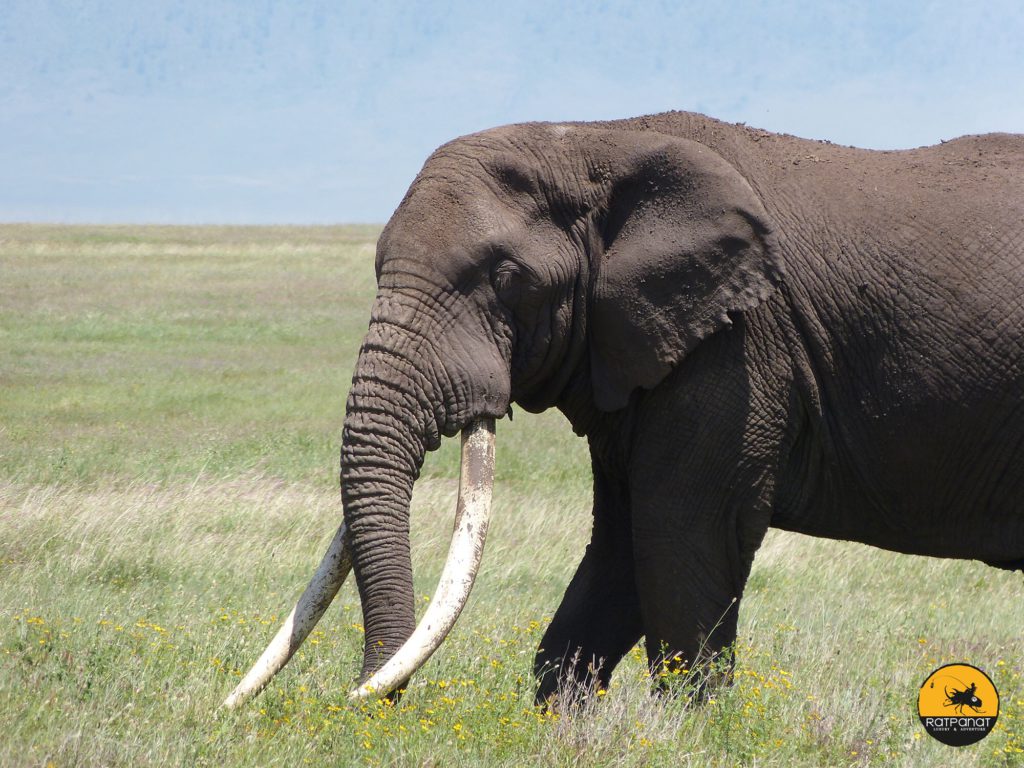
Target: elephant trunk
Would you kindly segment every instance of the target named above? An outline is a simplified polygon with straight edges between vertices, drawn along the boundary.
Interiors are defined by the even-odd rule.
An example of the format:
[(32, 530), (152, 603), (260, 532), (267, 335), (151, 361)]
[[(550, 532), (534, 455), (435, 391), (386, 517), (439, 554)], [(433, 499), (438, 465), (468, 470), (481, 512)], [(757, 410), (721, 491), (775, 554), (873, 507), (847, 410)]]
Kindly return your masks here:
[(365, 635), (361, 683), (351, 696), (383, 695), (403, 685), (442, 642), (465, 605), (479, 565), (489, 518), (494, 452), (494, 419), (490, 416), (471, 421), (463, 427), (462, 464), (458, 506), (452, 544), (435, 595), (418, 628), (415, 623), (409, 531), (409, 508), (413, 486), (427, 450), (437, 449), (450, 410), (444, 407), (455, 399), (445, 391), (444, 377), (431, 377), (429, 368), (413, 365), (394, 349), (386, 323), (373, 322), (356, 366), (347, 405), (341, 452), (341, 484), (345, 518), (309, 587), (266, 651), (224, 704), (234, 708), (261, 690), (297, 649), (330, 604), (350, 569), (355, 571), (362, 606)]
[(379, 373), (396, 363), (390, 359), (375, 359), (376, 352), (363, 352), (353, 382), (343, 436), (341, 480), (349, 549), (359, 589), (365, 634), (361, 685), (350, 695), (354, 698), (385, 694), (402, 686), (444, 640), (464, 607), (480, 564), (489, 519), (494, 460), (494, 421), (490, 417), (470, 422), (463, 428), (460, 485), (452, 543), (434, 596), (418, 627), (415, 623), (409, 532), (409, 507), (413, 485), (421, 467), (425, 451), (439, 443), (437, 421), (423, 408), (404, 409), (398, 404), (431, 402), (416, 392), (389, 390)]
[(480, 564), (489, 521), (494, 469), (494, 419), (485, 418), (470, 423), (463, 429), (459, 495), (452, 543), (432, 601), (414, 632), (396, 653), (368, 679), (349, 695), (354, 699), (387, 693), (402, 685), (429, 657), (440, 645), (456, 622), (467, 600)]
[(260, 692), (293, 655), (327, 609), (350, 571), (355, 570), (364, 614), (365, 644), (361, 679), (366, 679), (390, 657), (412, 633), (415, 625), (409, 535), (409, 501), (428, 443), (432, 449), (439, 440), (436, 427), (414, 417), (410, 403), (425, 402), (416, 387), (392, 384), (399, 362), (368, 337), (357, 364), (347, 406), (341, 453), (341, 480), (345, 518), (307, 589), (261, 657), (224, 702), (226, 708), (235, 708)]
[(364, 345), (353, 377), (342, 438), (341, 461), (341, 488), (348, 542), (362, 607), (365, 636), (361, 680), (365, 680), (399, 649), (415, 628), (413, 584), (409, 532), (409, 508), (413, 485), (418, 476), (428, 444), (438, 442), (436, 422), (417, 404), (426, 401), (419, 386), (402, 375), (400, 363), (391, 355)]

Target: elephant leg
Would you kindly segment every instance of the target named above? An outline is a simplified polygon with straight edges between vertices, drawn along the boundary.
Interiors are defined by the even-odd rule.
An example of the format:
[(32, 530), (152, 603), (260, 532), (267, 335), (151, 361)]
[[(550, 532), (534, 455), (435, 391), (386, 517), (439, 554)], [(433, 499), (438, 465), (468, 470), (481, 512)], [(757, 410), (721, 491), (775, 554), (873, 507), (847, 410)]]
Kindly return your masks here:
[(711, 685), (730, 681), (732, 672), (732, 646), (736, 639), (738, 608), (749, 565), (737, 571), (726, 550), (730, 547), (728, 531), (692, 531), (684, 538), (663, 534), (638, 537), (635, 543), (636, 575), (642, 615), (646, 632), (648, 663), (655, 684), (662, 689), (672, 689), (674, 680), (693, 683), (701, 693)]
[(684, 682), (696, 683), (699, 692), (706, 691), (707, 685), (731, 680), (732, 648), (736, 638), (739, 604), (753, 560), (770, 523), (770, 508), (761, 497), (772, 483), (750, 477), (748, 470), (716, 478), (666, 472), (646, 477), (648, 493), (633, 499), (633, 538), (636, 582), (650, 669), (660, 687), (667, 687), (685, 671)]
[(774, 400), (764, 394), (769, 385), (752, 379), (735, 355), (742, 338), (724, 333), (717, 343), (695, 353), (695, 365), (679, 373), (679, 385), (652, 394), (638, 423), (629, 479), (636, 582), (650, 668), (660, 686), (673, 688), (671, 681), (686, 670), (685, 683), (696, 683), (699, 694), (710, 684), (731, 679), (731, 650), (736, 638), (739, 605), (755, 554), (769, 526), (780, 464), (787, 451), (785, 419), (764, 404)]
[(585, 696), (594, 688), (608, 685), (613, 668), (635, 644), (642, 634), (642, 624), (634, 577), (632, 544), (628, 508), (628, 497), (624, 485), (611, 480), (594, 465), (594, 524), (592, 539), (555, 615), (543, 638), (535, 659), (534, 672), (538, 682), (536, 702), (551, 704), (557, 695), (574, 700)]

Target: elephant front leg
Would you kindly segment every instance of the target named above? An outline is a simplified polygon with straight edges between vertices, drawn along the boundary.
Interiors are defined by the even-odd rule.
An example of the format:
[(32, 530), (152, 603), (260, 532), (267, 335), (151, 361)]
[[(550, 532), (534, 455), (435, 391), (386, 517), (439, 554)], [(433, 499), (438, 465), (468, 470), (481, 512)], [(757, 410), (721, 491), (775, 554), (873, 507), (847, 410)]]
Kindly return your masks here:
[(629, 480), (636, 581), (650, 668), (660, 686), (672, 688), (671, 680), (681, 680), (683, 691), (707, 692), (709, 685), (730, 680), (740, 601), (756, 553), (767, 530), (774, 505), (776, 482), (791, 446), (787, 376), (753, 364), (770, 347), (762, 339), (747, 343), (746, 322), (736, 322), (736, 332), (720, 334), (704, 343), (664, 386), (655, 389), (642, 401), (634, 428)]
[(750, 563), (736, 570), (734, 559), (728, 555), (730, 532), (691, 530), (684, 538), (663, 530), (642, 534), (635, 532), (636, 577), (645, 630), (649, 669), (658, 689), (665, 691), (684, 691), (702, 700), (715, 685), (731, 682), (739, 603)]
[(594, 688), (607, 686), (613, 669), (642, 635), (641, 614), (635, 585), (632, 543), (628, 513), (628, 497), (622, 485), (608, 479), (595, 467), (594, 527), (591, 541), (556, 613), (542, 640), (535, 659), (534, 670), (538, 683), (536, 703), (552, 706), (558, 701), (576, 702), (586, 697)]

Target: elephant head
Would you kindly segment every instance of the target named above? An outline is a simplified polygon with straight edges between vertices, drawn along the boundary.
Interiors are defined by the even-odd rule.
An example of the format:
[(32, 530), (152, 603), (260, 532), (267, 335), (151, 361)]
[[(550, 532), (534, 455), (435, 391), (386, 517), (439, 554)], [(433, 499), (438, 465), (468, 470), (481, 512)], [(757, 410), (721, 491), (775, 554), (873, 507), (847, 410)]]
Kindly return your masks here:
[[(661, 133), (579, 125), (528, 124), (497, 129), (461, 138), (438, 149), (427, 161), (379, 239), (376, 260), (378, 291), (348, 397), (341, 455), (341, 477), (345, 521), (308, 590), (271, 646), (226, 704), (234, 705), (261, 688), (292, 653), (332, 599), (352, 562), (364, 612), (365, 647), (359, 695), (387, 692), (403, 683), (443, 639), (466, 599), (483, 544), (490, 487), (492, 420), (505, 415), (513, 401), (533, 413), (554, 406), (595, 417), (625, 407), (635, 392), (653, 388), (704, 338), (730, 323), (729, 313), (751, 308), (769, 294), (779, 275), (772, 230), (760, 199), (735, 167), (702, 144)], [(462, 429), (464, 436), (460, 522), (439, 591), (415, 634), (409, 536), (409, 501), (425, 452)]]

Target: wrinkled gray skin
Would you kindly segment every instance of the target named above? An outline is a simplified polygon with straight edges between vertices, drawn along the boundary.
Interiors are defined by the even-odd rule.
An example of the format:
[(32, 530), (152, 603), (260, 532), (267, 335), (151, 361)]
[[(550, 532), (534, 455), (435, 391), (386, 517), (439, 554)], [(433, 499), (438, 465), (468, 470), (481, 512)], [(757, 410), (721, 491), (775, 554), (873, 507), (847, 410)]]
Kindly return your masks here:
[(755, 552), (769, 526), (923, 555), (979, 559), (1004, 568), (1024, 568), (1024, 136), (1001, 134), (967, 137), (917, 151), (875, 152), (780, 136), (691, 114), (672, 113), (612, 123), (513, 125), (458, 139), (431, 155), (380, 238), (376, 263), (379, 289), (349, 395), (342, 447), (342, 497), (366, 627), (364, 678), (397, 649), (414, 628), (408, 525), (409, 498), (425, 453), (477, 416), (503, 417), (513, 401), (532, 413), (557, 406), (589, 442), (595, 479), (592, 540), (537, 653), (538, 698), (552, 694), (560, 681), (606, 682), (618, 660), (644, 635), (651, 663), (698, 664), (734, 641), (738, 606)]

